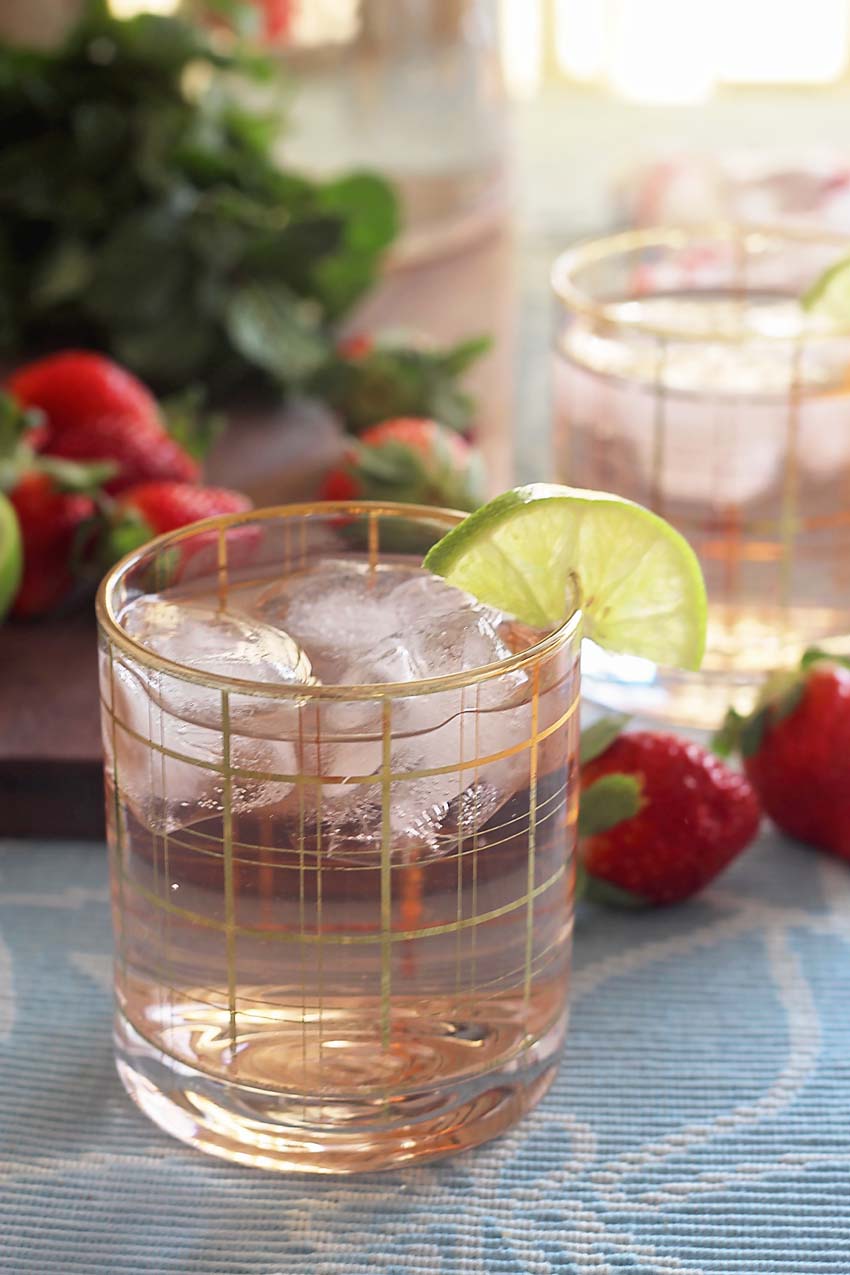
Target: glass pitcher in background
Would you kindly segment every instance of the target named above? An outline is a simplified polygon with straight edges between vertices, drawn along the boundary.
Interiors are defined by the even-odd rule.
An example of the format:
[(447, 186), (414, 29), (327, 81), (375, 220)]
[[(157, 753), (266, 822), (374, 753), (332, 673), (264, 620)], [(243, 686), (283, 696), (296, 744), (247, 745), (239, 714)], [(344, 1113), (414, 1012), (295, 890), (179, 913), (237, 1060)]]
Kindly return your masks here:
[(404, 232), (395, 255), (406, 262), (446, 251), (483, 233), (502, 217), (506, 206), (507, 110), (499, 60), (494, 0), (310, 0), (309, 4), (293, 0), (278, 46), (282, 60), (295, 76), (297, 86), (288, 126), (280, 142), (281, 156), (290, 164), (323, 176), (353, 168), (375, 168), (395, 183), (402, 201)]

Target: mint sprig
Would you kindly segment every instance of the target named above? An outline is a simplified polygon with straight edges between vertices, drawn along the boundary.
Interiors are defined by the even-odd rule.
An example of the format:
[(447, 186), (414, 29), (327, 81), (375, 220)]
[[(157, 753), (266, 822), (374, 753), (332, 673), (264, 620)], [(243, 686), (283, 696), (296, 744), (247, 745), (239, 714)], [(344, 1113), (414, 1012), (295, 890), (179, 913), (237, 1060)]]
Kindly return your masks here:
[(102, 0), (90, 0), (79, 22), (58, 50), (0, 47), (0, 354), (8, 361), (62, 345), (101, 347), (162, 393), (201, 383), (219, 403), (256, 391), (308, 391), (327, 399), (355, 432), (391, 414), (429, 414), (459, 429), (469, 422), (471, 404), (456, 383), (479, 346), (427, 352), (401, 347), (379, 353), (354, 371), (336, 354), (337, 326), (375, 280), (384, 254), (398, 233), (400, 218), (395, 191), (378, 175), (361, 171), (325, 183), (279, 167), (274, 151), (282, 110), (279, 92), (267, 113), (245, 105), (238, 82), (266, 78), (270, 95), (278, 81), (272, 65), (241, 45), (182, 18), (149, 14), (117, 19)]

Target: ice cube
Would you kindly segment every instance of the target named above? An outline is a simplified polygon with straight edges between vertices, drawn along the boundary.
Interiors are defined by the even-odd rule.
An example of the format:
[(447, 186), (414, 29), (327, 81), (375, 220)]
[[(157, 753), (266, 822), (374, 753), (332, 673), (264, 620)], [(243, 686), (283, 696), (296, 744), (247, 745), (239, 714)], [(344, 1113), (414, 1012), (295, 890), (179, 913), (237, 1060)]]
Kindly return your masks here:
[(157, 655), (192, 668), (230, 678), (273, 683), (308, 682), (313, 673), (308, 658), (288, 634), (233, 610), (224, 611), (198, 600), (173, 601), (159, 595), (141, 596), (128, 604), (121, 616), (122, 627), (136, 641)]
[(264, 623), (279, 627), (294, 638), (308, 654), (318, 676), (326, 683), (340, 682), (342, 670), (352, 655), (360, 654), (398, 630), (395, 596), (399, 585), (413, 576), (425, 574), (419, 566), (383, 564), (371, 569), (367, 563), (354, 560), (330, 559), (276, 583), (263, 592), (257, 600), (255, 614)]
[[(269, 806), (283, 801), (292, 787), (288, 780), (262, 779), (238, 773), (248, 771), (291, 776), (297, 769), (298, 698), (279, 700), (232, 692), (227, 698), (229, 729), (225, 732), (225, 699), (220, 691), (116, 658), (107, 679), (107, 698), (117, 723), (113, 741), (112, 721), (106, 717), (104, 735), (108, 767), (116, 768), (120, 790), (132, 810), (155, 831), (170, 832), (199, 818), (222, 812), (228, 789), (232, 811)], [(222, 612), (208, 604), (150, 596), (134, 600), (121, 615), (123, 627), (137, 641), (156, 654), (199, 670), (274, 685), (307, 683), (313, 680), (308, 658), (287, 635), (233, 612)]]
[[(480, 827), (516, 789), (528, 773), (528, 750), (520, 747), (531, 735), (531, 711), (527, 674), (517, 671), (472, 686), (393, 698), (390, 709), (392, 783), (389, 816), (394, 852), (434, 855), (456, 849), (459, 820), (471, 832), (474, 820)], [(500, 632), (505, 616), (420, 568), (382, 581), (382, 597), (376, 602), (371, 641), (343, 642), (343, 630), (338, 631), (335, 658), (341, 685), (352, 685), (413, 681), (472, 670), (504, 659), (512, 653)], [(322, 798), (324, 841), (330, 853), (368, 855), (380, 850), (382, 835), (381, 789), (376, 785), (325, 785)], [(355, 727), (361, 736), (356, 757), (359, 773), (379, 775), (383, 761), (380, 702), (351, 701), (325, 706), (327, 769), (341, 775), (350, 774), (352, 742), (344, 735)], [(510, 755), (479, 766), (474, 761), (507, 751)], [(438, 770), (437, 774), (417, 775), (421, 771)]]

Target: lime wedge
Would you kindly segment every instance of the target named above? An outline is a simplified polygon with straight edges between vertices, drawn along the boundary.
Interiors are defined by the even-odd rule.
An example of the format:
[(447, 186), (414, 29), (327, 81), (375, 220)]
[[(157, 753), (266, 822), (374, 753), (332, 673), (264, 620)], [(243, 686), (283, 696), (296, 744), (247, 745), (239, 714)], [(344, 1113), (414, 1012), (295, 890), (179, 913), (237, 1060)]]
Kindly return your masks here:
[(610, 651), (644, 657), (657, 663), (696, 669), (704, 651), (707, 607), (704, 583), (697, 558), (685, 539), (660, 517), (638, 505), (613, 495), (546, 484), (536, 484), (508, 491), (473, 513), (431, 548), (424, 561), (425, 567), (489, 604), (509, 612), (525, 623), (541, 627), (557, 624), (572, 606), (571, 582), (584, 618), (584, 635)]
[(801, 306), (806, 311), (845, 324), (850, 321), (850, 258), (844, 258), (824, 271), (801, 297)]
[(22, 549), (19, 525), (14, 508), (5, 496), (0, 492), (0, 621), (3, 618), (11, 605), (20, 584), (22, 569)]

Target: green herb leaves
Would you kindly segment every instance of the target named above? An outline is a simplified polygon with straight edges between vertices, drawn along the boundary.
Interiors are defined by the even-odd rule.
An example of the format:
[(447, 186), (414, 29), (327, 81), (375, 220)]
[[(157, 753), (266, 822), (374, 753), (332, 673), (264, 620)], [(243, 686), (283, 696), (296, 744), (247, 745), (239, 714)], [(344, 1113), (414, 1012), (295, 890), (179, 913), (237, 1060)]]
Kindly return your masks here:
[(398, 211), (394, 193), (380, 177), (363, 173), (322, 184), (280, 170), (271, 152), (281, 109), (266, 115), (246, 104), (244, 77), (268, 70), (255, 58), (221, 51), (202, 29), (179, 19), (148, 15), (119, 21), (100, 3), (92, 3), (62, 49), (45, 52), (0, 48), (0, 312), (0, 349), (6, 357), (65, 342), (103, 347), (160, 390), (182, 388), (190, 381), (202, 381), (220, 396), (253, 381), (271, 378), (285, 389), (302, 384), (335, 359), (332, 326), (373, 282), (382, 254), (398, 232)]

